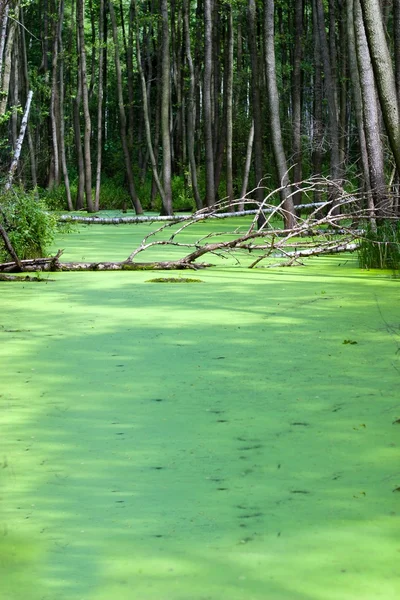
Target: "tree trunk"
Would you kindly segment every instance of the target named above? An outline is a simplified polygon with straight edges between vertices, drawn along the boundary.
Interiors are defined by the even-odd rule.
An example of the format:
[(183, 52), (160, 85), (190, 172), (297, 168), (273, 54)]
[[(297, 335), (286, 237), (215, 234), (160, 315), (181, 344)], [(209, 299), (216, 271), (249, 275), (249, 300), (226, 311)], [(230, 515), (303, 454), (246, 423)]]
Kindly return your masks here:
[(81, 74), (82, 96), (84, 119), (84, 154), (85, 176), (85, 191), (87, 208), (88, 212), (94, 212), (94, 207), (92, 201), (92, 177), (91, 154), (91, 121), (89, 107), (89, 101), (87, 79), (86, 54), (84, 31), (84, 0), (77, 0), (77, 19), (80, 53), (80, 64)]
[(269, 104), (270, 131), (275, 162), (280, 182), (279, 185), (283, 187), (280, 193), (285, 216), (285, 227), (289, 229), (293, 227), (296, 221), (294, 211), (293, 200), (291, 196), (291, 189), (286, 158), (283, 146), (279, 108), (279, 98), (276, 77), (276, 70), (274, 40), (274, 0), (264, 0), (264, 57), (266, 69), (266, 81)]
[[(240, 197), (242, 200), (246, 196), (248, 184), (249, 175), (250, 171), (252, 154), (254, 139), (254, 132), (255, 128), (254, 125), (254, 121), (252, 121), (249, 133), (247, 145), (246, 158), (243, 176), (241, 192)], [(238, 206), (238, 210), (240, 211), (244, 209), (244, 200)]]
[[(252, 104), (252, 112), (254, 127), (254, 156), (256, 193), (255, 191), (256, 200), (261, 204), (264, 198), (264, 191), (261, 186), (264, 175), (263, 158), (262, 129), (263, 124), (261, 107), (260, 90), (259, 61), (257, 43), (257, 31), (256, 8), (255, 0), (249, 0), (248, 5), (248, 36), (250, 56), (251, 72)], [(260, 221), (259, 225), (263, 225)]]
[[(322, 172), (323, 159), (324, 153), (323, 149), (324, 135), (323, 110), (322, 111), (323, 99), (322, 64), (320, 38), (318, 28), (318, 20), (317, 15), (316, 0), (313, 0), (312, 16), (313, 18), (313, 47), (314, 69), (313, 94), (313, 114), (312, 129), (313, 133), (312, 144), (312, 171), (314, 176), (320, 176)], [(314, 202), (319, 202), (321, 199), (321, 193), (317, 188), (313, 195)]]
[[(294, 33), (295, 37), (294, 44), (293, 69), (292, 78), (292, 118), (293, 128), (292, 133), (293, 171), (293, 176), (294, 184), (301, 182), (302, 178), (302, 156), (301, 133), (302, 99), (302, 69), (303, 39), (303, 22), (304, 0), (294, 0)], [(293, 197), (294, 204), (300, 204), (302, 199), (300, 187)]]
[(58, 46), (60, 55), (59, 60), (59, 75), (60, 79), (59, 84), (59, 110), (60, 114), (59, 125), (59, 143), (61, 163), (67, 199), (68, 210), (72, 211), (73, 207), (68, 170), (67, 163), (65, 141), (65, 125), (64, 102), (64, 97), (65, 93), (64, 86), (64, 56), (62, 36), (62, 26), (64, 18), (64, 0), (60, 0), (60, 25), (58, 35), (59, 35)]
[(104, 6), (104, 0), (100, 0), (99, 9), (99, 29), (98, 33), (99, 47), (98, 80), (98, 91), (97, 114), (97, 153), (96, 176), (95, 199), (95, 211), (99, 211), (100, 203), (101, 177), (102, 163), (103, 135), (103, 78), (104, 56), (104, 19), (105, 15)]
[(163, 187), (164, 193), (162, 214), (169, 215), (173, 214), (171, 181), (172, 173), (171, 150), (170, 123), (170, 48), (169, 29), (168, 6), (168, 0), (161, 0), (162, 38), (162, 58), (161, 62), (162, 76), (161, 105), (161, 127), (162, 149), (163, 175)]
[(17, 168), (21, 152), (23, 142), (28, 121), (30, 109), (33, 93), (33, 91), (29, 91), (27, 99), (24, 113), (23, 118), (21, 123), (21, 127), (19, 135), (14, 152), (14, 156), (9, 170), (7, 181), (5, 185), (5, 190), (7, 191), (11, 188), (15, 172)]
[(76, 97), (72, 99), (73, 115), (73, 123), (75, 147), (77, 164), (78, 182), (76, 201), (75, 206), (76, 210), (81, 210), (84, 206), (85, 174), (85, 169), (81, 137), (80, 114), (80, 109), (82, 94), (82, 87), (81, 82), (82, 80), (80, 64), (80, 44), (78, 32), (76, 38), (77, 46), (77, 58), (78, 62), (77, 75), (77, 90)]
[[(324, 9), (323, 0), (315, 0), (320, 46), (322, 60), (325, 80), (325, 92), (327, 101), (329, 130), (330, 134), (330, 142), (331, 146), (330, 151), (331, 160), (330, 161), (331, 173), (330, 175), (333, 181), (340, 184), (342, 180), (342, 170), (340, 162), (339, 143), (339, 132), (338, 113), (336, 97), (336, 84), (332, 69), (331, 58), (325, 26)], [(337, 192), (337, 187), (333, 186), (330, 194), (331, 200), (335, 203)]]
[(18, 1), (14, 7), (14, 17), (11, 21), (8, 30), (8, 34), (4, 54), (3, 64), (4, 64), (1, 84), (0, 107), (0, 116), (2, 116), (6, 113), (9, 91), (12, 66), (12, 55), (15, 36), (17, 28), (17, 22), (19, 14), (19, 3)]
[(197, 168), (194, 149), (195, 143), (195, 135), (194, 130), (196, 119), (195, 92), (195, 75), (192, 58), (191, 47), (189, 19), (190, 5), (190, 0), (183, 0), (183, 9), (184, 31), (186, 57), (189, 73), (189, 89), (187, 103), (187, 124), (186, 131), (188, 156), (189, 160), (191, 183), (196, 206), (198, 210), (202, 208), (203, 204), (198, 190), (197, 173)]
[(226, 95), (226, 178), (226, 193), (229, 202), (233, 202), (234, 197), (233, 182), (233, 169), (232, 165), (233, 161), (233, 71), (234, 49), (233, 19), (232, 12), (232, 5), (228, 3), (227, 8), (228, 27), (227, 34), (227, 59), (226, 63), (227, 67), (227, 72), (225, 84), (227, 92)]
[(212, 24), (213, 0), (204, 0), (204, 71), (203, 94), (204, 132), (205, 157), (206, 193), (205, 204), (210, 207), (214, 205), (215, 201), (214, 165), (213, 133), (211, 84), (212, 80), (212, 51), (213, 47), (212, 40)]
[(51, 184), (58, 187), (60, 183), (59, 168), (59, 150), (58, 127), (56, 105), (58, 93), (57, 85), (58, 65), (58, 56), (59, 42), (62, 26), (61, 15), (62, 1), (59, 5), (57, 21), (54, 24), (53, 32), (54, 36), (53, 44), (52, 69), (51, 87), (50, 110), (51, 135), (52, 137), (52, 158), (51, 163), (53, 170), (51, 178)]
[(382, 216), (388, 207), (388, 199), (384, 173), (384, 158), (380, 127), (380, 118), (375, 84), (369, 49), (363, 22), (360, 0), (354, 0), (353, 9), (356, 48), (363, 110), (363, 118), (369, 168), (369, 176), (372, 194), (378, 217)]
[(130, 152), (128, 147), (126, 127), (126, 117), (124, 105), (121, 66), (119, 56), (119, 48), (117, 26), (114, 8), (111, 0), (109, 6), (114, 44), (114, 54), (117, 82), (117, 88), (120, 124), (121, 141), (124, 155), (129, 192), (133, 207), (137, 214), (141, 214), (143, 211), (135, 189)]
[(400, 175), (400, 117), (395, 78), (389, 48), (386, 39), (385, 31), (382, 16), (382, 12), (379, 0), (361, 0), (364, 23), (367, 36), (374, 73), (384, 120), (392, 152), (395, 160), (397, 171)]
[[(21, 50), (26, 94), (27, 94), (30, 88), (30, 81), (28, 69), (28, 63), (26, 47), (26, 40), (24, 22), (24, 15), (22, 7), (20, 13), (20, 18), (22, 27), (21, 30)], [(27, 129), (27, 133), (29, 150), (31, 173), (32, 185), (35, 190), (37, 186), (37, 178), (36, 161), (33, 138), (32, 137), (31, 129), (28, 124)]]
[(354, 110), (355, 119), (357, 128), (361, 162), (363, 175), (363, 190), (367, 196), (371, 212), (373, 214), (374, 206), (371, 194), (371, 185), (369, 172), (368, 153), (366, 143), (364, 123), (363, 105), (363, 101), (361, 93), (361, 86), (358, 67), (354, 27), (353, 0), (348, 0), (346, 4), (347, 16), (347, 31), (349, 66), (349, 71), (351, 79)]
[(9, 5), (8, 1), (5, 7), (2, 3), (1, 20), (0, 43), (0, 84), (2, 80), (3, 68), (3, 58), (5, 45), (6, 41), (8, 19)]
[(148, 103), (147, 88), (143, 70), (140, 46), (140, 34), (138, 25), (136, 25), (136, 48), (137, 64), (141, 81), (143, 105), (143, 113), (147, 144), (154, 180), (161, 198), (163, 206), (167, 205), (163, 187), (158, 175), (157, 164), (153, 149), (153, 146), (151, 138), (151, 129)]

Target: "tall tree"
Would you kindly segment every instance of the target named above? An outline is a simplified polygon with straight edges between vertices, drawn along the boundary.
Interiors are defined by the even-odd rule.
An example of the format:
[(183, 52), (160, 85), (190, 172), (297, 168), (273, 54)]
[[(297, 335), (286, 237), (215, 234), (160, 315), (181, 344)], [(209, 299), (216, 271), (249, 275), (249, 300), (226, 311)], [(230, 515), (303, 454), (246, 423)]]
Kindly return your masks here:
[(212, 78), (212, 52), (213, 48), (212, 41), (212, 29), (213, 0), (204, 0), (204, 72), (203, 95), (204, 129), (205, 161), (206, 189), (206, 195), (205, 202), (207, 206), (213, 206), (215, 202), (214, 158), (213, 141), (212, 100), (211, 90)]
[(121, 67), (117, 25), (115, 13), (112, 0), (109, 1), (109, 9), (112, 27), (112, 32), (114, 44), (114, 57), (116, 72), (119, 115), (121, 140), (125, 162), (125, 165), (129, 192), (133, 207), (137, 214), (142, 214), (143, 210), (139, 199), (136, 192), (132, 167), (132, 163), (128, 145), (127, 134), (126, 128), (127, 124), (124, 103), (122, 79), (122, 71)]
[(164, 192), (163, 205), (163, 213), (169, 215), (173, 215), (172, 200), (172, 193), (171, 180), (172, 174), (171, 151), (170, 122), (170, 42), (169, 31), (168, 0), (161, 0), (162, 38), (162, 82), (161, 115), (162, 146), (163, 160), (163, 188)]
[[(261, 104), (259, 64), (259, 55), (257, 41), (258, 37), (257, 32), (257, 17), (256, 4), (255, 0), (248, 0), (248, 7), (247, 11), (248, 23), (248, 39), (250, 55), (251, 75), (252, 103), (252, 112), (254, 127), (254, 165), (256, 184), (256, 190), (255, 195), (258, 202), (262, 203), (264, 196), (264, 192), (262, 186), (262, 181), (264, 176), (263, 155), (263, 147), (262, 132), (263, 124)], [(262, 225), (262, 218), (259, 222), (259, 226)]]
[(392, 61), (386, 38), (381, 6), (379, 0), (361, 0), (362, 12), (376, 81), (382, 112), (395, 162), (398, 173), (400, 174), (400, 116), (394, 72)]
[(94, 208), (92, 200), (92, 176), (91, 153), (91, 119), (89, 107), (89, 98), (87, 78), (86, 50), (85, 46), (84, 25), (84, 0), (77, 0), (77, 20), (79, 43), (82, 97), (84, 120), (84, 160), (85, 192), (87, 208), (88, 212), (93, 212)]
[(288, 167), (284, 150), (283, 145), (279, 108), (279, 97), (276, 76), (275, 49), (274, 42), (274, 0), (264, 0), (264, 59), (266, 67), (266, 79), (269, 108), (270, 130), (274, 157), (280, 183), (281, 189), (280, 193), (284, 211), (285, 228), (292, 228), (295, 223), (294, 205), (293, 200), (288, 172)]

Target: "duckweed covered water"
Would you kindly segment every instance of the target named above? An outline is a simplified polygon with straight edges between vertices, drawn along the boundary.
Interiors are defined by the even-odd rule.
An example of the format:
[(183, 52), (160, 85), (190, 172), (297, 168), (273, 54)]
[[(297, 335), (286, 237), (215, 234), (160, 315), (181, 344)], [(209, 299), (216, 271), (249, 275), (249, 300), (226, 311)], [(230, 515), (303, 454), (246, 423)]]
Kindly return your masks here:
[[(56, 273), (47, 284), (3, 283), (0, 334), (2, 366), (0, 480), (0, 598), (6, 600), (370, 600), (397, 600), (400, 596), (400, 457), (400, 393), (400, 283), (387, 272), (360, 272), (353, 256), (315, 259), (304, 268), (248, 271), (229, 258), (201, 274), (202, 285), (146, 285), (150, 272)], [(124, 259), (149, 226), (85, 227), (59, 241), (58, 247), (66, 247), (65, 260)], [(168, 250), (158, 247), (153, 257), (166, 259)]]

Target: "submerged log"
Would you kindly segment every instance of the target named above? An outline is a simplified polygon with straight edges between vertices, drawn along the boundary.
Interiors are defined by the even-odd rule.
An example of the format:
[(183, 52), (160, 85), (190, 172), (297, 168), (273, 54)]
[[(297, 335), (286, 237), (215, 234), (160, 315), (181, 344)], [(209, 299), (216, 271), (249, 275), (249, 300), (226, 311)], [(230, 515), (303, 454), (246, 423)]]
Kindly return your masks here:
[[(170, 222), (175, 223), (192, 220), (199, 221), (209, 219), (222, 219), (234, 217), (239, 217), (252, 215), (256, 215), (259, 211), (258, 209), (245, 210), (241, 210), (234, 212), (210, 212), (203, 209), (197, 213), (188, 215), (159, 216), (161, 215), (146, 216), (112, 217), (101, 217), (96, 215), (88, 217), (86, 216), (65, 214), (60, 216), (59, 220), (65, 222), (77, 222), (85, 224), (99, 224), (103, 225), (110, 224), (130, 224), (160, 222)], [(300, 205), (296, 206), (296, 210), (305, 209), (310, 209), (322, 207), (327, 204), (323, 202)], [(267, 207), (262, 209), (265, 214), (269, 214), (276, 210), (276, 207)]]
[(159, 270), (182, 270), (189, 269), (196, 270), (206, 268), (213, 265), (206, 263), (191, 264), (185, 257), (179, 260), (173, 261), (135, 262), (129, 260), (116, 262), (109, 262), (105, 261), (97, 262), (60, 262), (59, 258), (63, 252), (59, 251), (56, 256), (48, 258), (28, 259), (21, 261), (22, 265), (22, 269), (14, 262), (0, 263), (0, 272), (7, 273), (29, 272), (52, 272), (75, 271), (136, 271)]

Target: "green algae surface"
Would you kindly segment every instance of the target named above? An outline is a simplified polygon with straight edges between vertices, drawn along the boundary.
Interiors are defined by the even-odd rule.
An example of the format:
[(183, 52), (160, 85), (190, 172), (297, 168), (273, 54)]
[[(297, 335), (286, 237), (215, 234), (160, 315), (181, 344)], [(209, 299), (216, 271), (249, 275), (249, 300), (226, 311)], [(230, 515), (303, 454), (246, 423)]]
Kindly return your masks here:
[[(149, 272), (56, 273), (48, 283), (2, 283), (2, 309), (0, 319), (1, 386), (0, 501), (0, 600), (331, 600), (397, 600), (400, 596), (400, 392), (400, 282), (388, 272), (360, 272), (353, 256), (314, 259), (304, 268), (248, 270), (230, 258), (212, 260), (218, 266), (201, 272), (202, 285), (147, 285)], [(64, 260), (116, 260), (125, 258), (149, 229), (149, 225), (108, 227), (79, 227), (56, 244), (66, 250)], [(152, 258), (176, 257), (177, 249), (155, 248)]]

